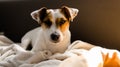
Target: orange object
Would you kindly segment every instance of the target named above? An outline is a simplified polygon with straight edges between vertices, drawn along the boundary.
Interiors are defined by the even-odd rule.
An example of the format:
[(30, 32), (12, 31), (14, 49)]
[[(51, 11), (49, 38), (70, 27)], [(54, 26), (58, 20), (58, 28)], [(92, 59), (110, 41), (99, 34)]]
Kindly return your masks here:
[(111, 58), (109, 53), (106, 54), (106, 55), (102, 53), (103, 57), (103, 62), (104, 60), (103, 67), (120, 67), (120, 60), (117, 53), (115, 51), (112, 56)]

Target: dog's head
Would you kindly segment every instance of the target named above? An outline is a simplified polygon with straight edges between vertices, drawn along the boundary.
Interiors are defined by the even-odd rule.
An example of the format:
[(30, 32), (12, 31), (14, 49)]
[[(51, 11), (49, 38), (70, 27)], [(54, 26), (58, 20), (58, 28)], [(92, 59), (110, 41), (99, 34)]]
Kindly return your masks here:
[(64, 6), (59, 9), (48, 9), (45, 7), (42, 8), (31, 13), (32, 18), (38, 22), (41, 26), (45, 33), (44, 33), (46, 37), (46, 38), (55, 43), (59, 42), (63, 40), (64, 36), (67, 36), (65, 34), (68, 29), (69, 31), (69, 25), (72, 20), (73, 22), (73, 20), (77, 14), (78, 13), (78, 9), (66, 7), (67, 6)]

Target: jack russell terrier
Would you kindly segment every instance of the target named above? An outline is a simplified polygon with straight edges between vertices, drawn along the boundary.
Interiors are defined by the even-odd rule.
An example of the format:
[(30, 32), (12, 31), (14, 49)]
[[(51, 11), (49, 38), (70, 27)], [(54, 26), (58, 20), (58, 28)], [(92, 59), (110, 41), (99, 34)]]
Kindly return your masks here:
[[(43, 60), (48, 59), (49, 59), (48, 57), (57, 53), (64, 53), (66, 49), (67, 49), (70, 44), (71, 36), (71, 32), (70, 34), (69, 28), (70, 22), (74, 21), (73, 20), (77, 15), (79, 11), (79, 10), (75, 8), (71, 8), (66, 6), (64, 6), (58, 9), (48, 9), (45, 7), (42, 8), (32, 12), (31, 14), (32, 18), (40, 24), (40, 27), (37, 28), (27, 33), (23, 37), (21, 41), (21, 45), (24, 49), (22, 50), (18, 50), (23, 52), (17, 54), (13, 59), (9, 61), (11, 63), (15, 65), (8, 64), (8, 62), (0, 63), (0, 65), (8, 67), (18, 67), (18, 65), (25, 63), (37, 63)], [(30, 43), (32, 47), (33, 48), (29, 51), (23, 50), (25, 49), (26, 50)], [(21, 62), (21, 61), (25, 61), (26, 62)], [(18, 62), (20, 63), (15, 63)]]
[[(70, 34), (69, 28), (70, 22), (74, 21), (73, 20), (77, 15), (79, 10), (74, 8), (70, 8), (66, 6), (64, 6), (59, 9), (48, 9), (45, 7), (42, 8), (35, 11), (31, 13), (32, 18), (36, 21), (42, 26), (40, 27), (39, 27), (27, 33), (22, 39), (22, 43), (21, 43), (22, 45), (21, 46), (25, 49), (27, 48), (30, 43), (32, 46), (32, 47), (31, 51), (36, 54), (30, 59), (29, 59), (28, 63), (35, 63), (44, 58), (42, 58), (39, 56), (39, 60), (38, 61), (37, 55), (39, 55), (42, 53), (43, 53), (45, 57), (48, 57), (51, 55), (62, 53), (64, 53), (66, 49), (67, 49), (70, 44), (71, 32)], [(51, 57), (52, 58), (55, 56)], [(21, 55), (23, 55), (22, 53)], [(35, 59), (36, 57), (36, 61)], [(47, 53), (47, 56), (46, 55)]]
[(55, 53), (63, 53), (67, 48), (69, 44), (70, 46), (70, 41), (71, 35), (69, 29), (70, 22), (72, 22), (74, 18), (75, 18), (78, 13), (78, 9), (72, 8), (66, 7), (68, 6), (64, 6), (59, 9), (48, 9), (45, 7), (42, 8), (35, 11), (31, 13), (32, 18), (36, 21), (42, 26), (40, 27), (39, 27), (27, 33), (22, 39), (22, 47), (26, 49), (31, 42), (32, 48), (32, 50), (30, 51), (36, 52), (46, 50), (48, 50), (54, 54)]

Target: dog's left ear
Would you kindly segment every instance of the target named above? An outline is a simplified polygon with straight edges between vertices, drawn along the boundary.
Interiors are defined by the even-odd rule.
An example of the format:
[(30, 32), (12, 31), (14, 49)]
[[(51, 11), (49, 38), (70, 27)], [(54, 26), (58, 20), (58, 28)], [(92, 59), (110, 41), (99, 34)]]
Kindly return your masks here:
[(40, 9), (32, 12), (31, 14), (32, 18), (38, 22), (39, 23), (43, 22), (43, 21), (47, 14), (47, 9), (48, 8), (44, 7)]
[(61, 9), (61, 11), (69, 21), (73, 21), (73, 20), (77, 15), (79, 11), (78, 9), (74, 8), (70, 8), (66, 6), (63, 6)]

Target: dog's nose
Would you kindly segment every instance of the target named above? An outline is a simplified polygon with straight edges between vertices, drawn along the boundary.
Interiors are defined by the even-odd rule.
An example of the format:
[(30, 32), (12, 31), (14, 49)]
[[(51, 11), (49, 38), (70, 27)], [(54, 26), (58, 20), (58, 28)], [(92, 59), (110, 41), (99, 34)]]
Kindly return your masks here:
[(51, 35), (51, 39), (55, 41), (59, 41), (58, 40), (60, 36), (58, 33), (52, 33)]

